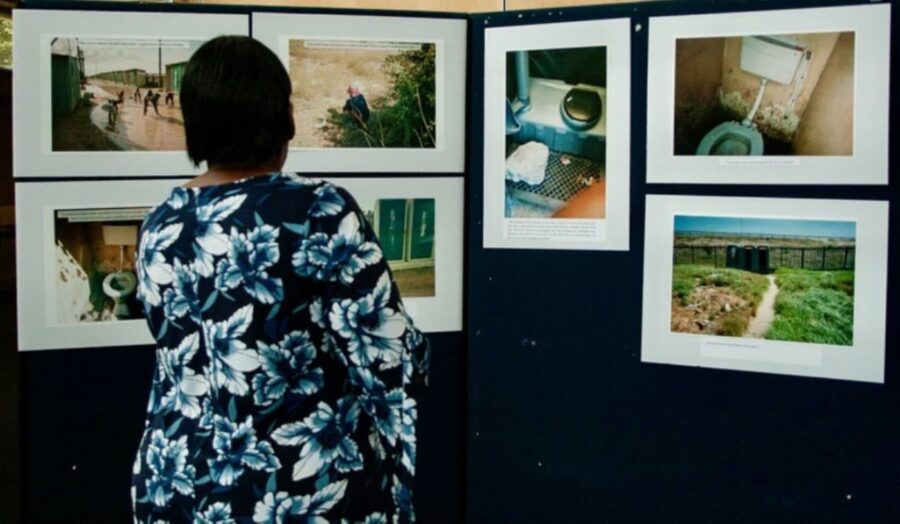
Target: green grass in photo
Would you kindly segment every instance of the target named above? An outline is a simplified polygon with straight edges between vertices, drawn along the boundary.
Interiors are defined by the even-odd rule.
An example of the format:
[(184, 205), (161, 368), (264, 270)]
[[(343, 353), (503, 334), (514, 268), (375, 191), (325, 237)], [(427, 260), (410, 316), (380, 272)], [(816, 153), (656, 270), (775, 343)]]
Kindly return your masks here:
[(696, 287), (703, 286), (728, 287), (736, 294), (750, 303), (753, 308), (757, 306), (768, 286), (768, 280), (762, 275), (746, 271), (727, 268), (718, 268), (702, 265), (680, 264), (673, 266), (673, 295), (678, 297), (683, 305), (688, 305), (691, 294)]
[(678, 299), (682, 306), (689, 307), (695, 299), (694, 292), (699, 287), (711, 287), (718, 288), (731, 295), (735, 295), (746, 301), (746, 305), (726, 310), (717, 308), (708, 312), (715, 328), (711, 328), (710, 334), (725, 336), (742, 336), (750, 321), (769, 284), (766, 277), (752, 272), (726, 268), (717, 268), (710, 266), (683, 264), (673, 265), (673, 297)]
[(436, 148), (436, 97), (435, 93), (436, 49), (433, 44), (425, 44), (421, 50), (402, 52), (386, 59), (384, 69), (392, 84), (390, 93), (386, 97), (370, 100), (371, 116), (366, 125), (361, 127), (346, 112), (333, 108), (329, 110), (328, 120), (330, 132), (329, 140), (336, 146), (354, 148)]
[(776, 271), (777, 284), (780, 289), (775, 304), (776, 316), (765, 337), (771, 340), (817, 343), (848, 346), (853, 344), (853, 307), (854, 271), (815, 271), (787, 268), (781, 268)]

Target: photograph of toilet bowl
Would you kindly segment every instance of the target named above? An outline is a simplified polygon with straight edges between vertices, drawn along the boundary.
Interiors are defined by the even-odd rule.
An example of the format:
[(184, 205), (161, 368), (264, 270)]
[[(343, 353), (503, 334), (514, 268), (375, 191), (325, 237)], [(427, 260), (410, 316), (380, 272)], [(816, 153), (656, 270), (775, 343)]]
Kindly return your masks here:
[(862, 184), (879, 186), (888, 182), (890, 71), (891, 37), (890, 32), (891, 4), (878, 4), (650, 17), (648, 40), (646, 179), (648, 183), (814, 185)]
[(68, 209), (55, 211), (55, 230), (57, 277), (56, 287), (57, 301), (57, 320), (60, 324), (110, 321), (143, 318), (142, 309), (136, 299), (137, 278), (135, 272), (135, 257), (140, 223), (149, 208), (116, 208), (112, 209)]
[(127, 303), (127, 299), (135, 292), (137, 285), (137, 279), (133, 272), (126, 271), (121, 271), (109, 274), (103, 281), (103, 287), (104, 293), (115, 301), (115, 305), (113, 310), (113, 314), (117, 319), (126, 318), (131, 318), (133, 314)]
[(506, 189), (504, 214), (506, 218), (605, 218), (606, 98), (606, 47), (588, 47), (584, 48), (552, 49), (508, 52), (506, 58)]
[(855, 32), (847, 31), (797, 34), (736, 36), (717, 38), (684, 38), (676, 40), (674, 140), (674, 155), (725, 156), (849, 156), (853, 154)]

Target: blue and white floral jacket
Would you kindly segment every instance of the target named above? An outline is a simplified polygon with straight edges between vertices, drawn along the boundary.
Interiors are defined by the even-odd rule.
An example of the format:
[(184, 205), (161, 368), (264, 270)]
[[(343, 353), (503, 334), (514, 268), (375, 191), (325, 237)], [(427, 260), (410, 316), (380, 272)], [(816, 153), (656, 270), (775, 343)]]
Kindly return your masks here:
[(406, 313), (377, 240), (352, 196), (334, 185), (289, 174), (277, 173), (218, 186), (174, 189), (169, 198), (150, 212), (142, 226), (138, 254), (139, 295), (157, 345), (157, 365), (150, 394), (146, 426), (133, 469), (132, 492), (136, 522), (253, 523), (310, 522), (413, 522), (412, 481), (414, 476), (416, 403), (410, 391), (414, 383), (422, 382), (428, 363), (427, 344)]

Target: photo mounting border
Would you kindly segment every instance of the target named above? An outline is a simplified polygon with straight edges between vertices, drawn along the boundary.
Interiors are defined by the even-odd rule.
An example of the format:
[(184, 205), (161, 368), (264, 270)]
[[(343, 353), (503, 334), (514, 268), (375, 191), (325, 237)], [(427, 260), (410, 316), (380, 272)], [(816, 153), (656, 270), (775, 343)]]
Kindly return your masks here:
[[(876, 185), (888, 183), (888, 111), (890, 64), (890, 4), (880, 4), (711, 14), (656, 16), (649, 19), (648, 63), (647, 96), (647, 183), (728, 184), (830, 184)], [(738, 157), (682, 156), (674, 154), (675, 41), (682, 38), (725, 37), (764, 34), (788, 34), (854, 31), (855, 37), (853, 156), (742, 156)]]
[[(352, 173), (362, 175), (369, 173), (458, 173), (464, 171), (466, 110), (466, 74), (467, 20), (451, 18), (430, 18), (350, 15), (346, 14), (317, 14), (266, 12), (252, 12), (253, 37), (274, 51), (289, 71), (288, 41), (294, 39), (370, 40), (434, 43), (436, 47), (436, 96), (437, 102), (435, 118), (437, 141), (437, 147), (425, 149), (399, 148), (290, 148), (284, 170), (308, 173)], [(361, 17), (366, 21), (360, 25)]]
[[(629, 250), (631, 67), (631, 18), (616, 18), (491, 27), (484, 28), (484, 108), (483, 203), (483, 247), (506, 249), (590, 250)], [(576, 48), (606, 47), (607, 63), (606, 108), (615, 108), (606, 115), (607, 126), (605, 171), (606, 181), (606, 218), (597, 220), (584, 219), (578, 221), (599, 223), (596, 240), (520, 239), (504, 238), (506, 219), (504, 215), (505, 181), (505, 133), (503, 128), (506, 108), (506, 55), (509, 51)], [(541, 221), (570, 219), (519, 219)]]
[[(173, 188), (190, 179), (31, 182), (16, 184), (17, 218), (17, 294), (19, 349), (26, 350), (143, 345), (154, 343), (144, 319), (78, 324), (60, 324), (55, 321), (55, 287), (51, 285), (56, 274), (54, 211), (64, 209), (151, 207), (165, 200)], [(409, 297), (402, 301), (420, 330), (427, 332), (461, 331), (462, 327), (463, 303), (463, 218), (464, 181), (462, 177), (408, 178), (390, 178), (337, 178), (328, 180), (349, 190), (355, 198), (434, 198), (435, 205), (435, 295), (431, 297)]]
[(214, 14), (128, 11), (90, 11), (26, 9), (14, 11), (14, 54), (15, 70), (13, 92), (14, 176), (18, 178), (39, 177), (61, 177), (181, 176), (200, 173), (203, 169), (192, 164), (185, 151), (52, 151), (52, 125), (50, 37), (83, 35), (98, 38), (144, 38), (207, 39), (224, 34), (249, 35), (249, 16), (244, 14)]
[[(641, 361), (645, 362), (883, 383), (884, 379), (887, 300), (888, 202), (882, 201), (647, 195), (646, 206)], [(856, 253), (855, 257), (853, 344), (849, 346), (706, 335), (672, 332), (670, 326), (671, 319), (674, 225), (675, 215), (807, 219), (838, 221), (856, 222)]]
[(56, 290), (53, 284), (57, 270), (55, 244), (54, 211), (66, 209), (153, 207), (167, 198), (172, 188), (182, 184), (189, 179), (142, 179), (121, 181), (91, 181), (21, 182), (16, 184), (16, 236), (18, 339), (19, 351), (70, 348), (148, 345), (155, 343), (144, 319), (74, 324), (59, 324), (55, 312)]

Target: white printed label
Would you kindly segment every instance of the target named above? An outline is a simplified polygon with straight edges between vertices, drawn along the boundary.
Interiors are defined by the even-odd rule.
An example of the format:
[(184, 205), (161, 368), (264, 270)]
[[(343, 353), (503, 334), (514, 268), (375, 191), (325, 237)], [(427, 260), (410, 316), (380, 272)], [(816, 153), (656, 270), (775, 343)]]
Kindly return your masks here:
[(725, 337), (705, 338), (701, 340), (700, 352), (703, 357), (713, 358), (752, 361), (805, 366), (822, 366), (823, 357), (821, 348), (800, 344), (763, 340)]
[(512, 240), (525, 240), (586, 241), (604, 241), (606, 234), (605, 221), (599, 220), (567, 219), (506, 219), (504, 223), (504, 238)]

